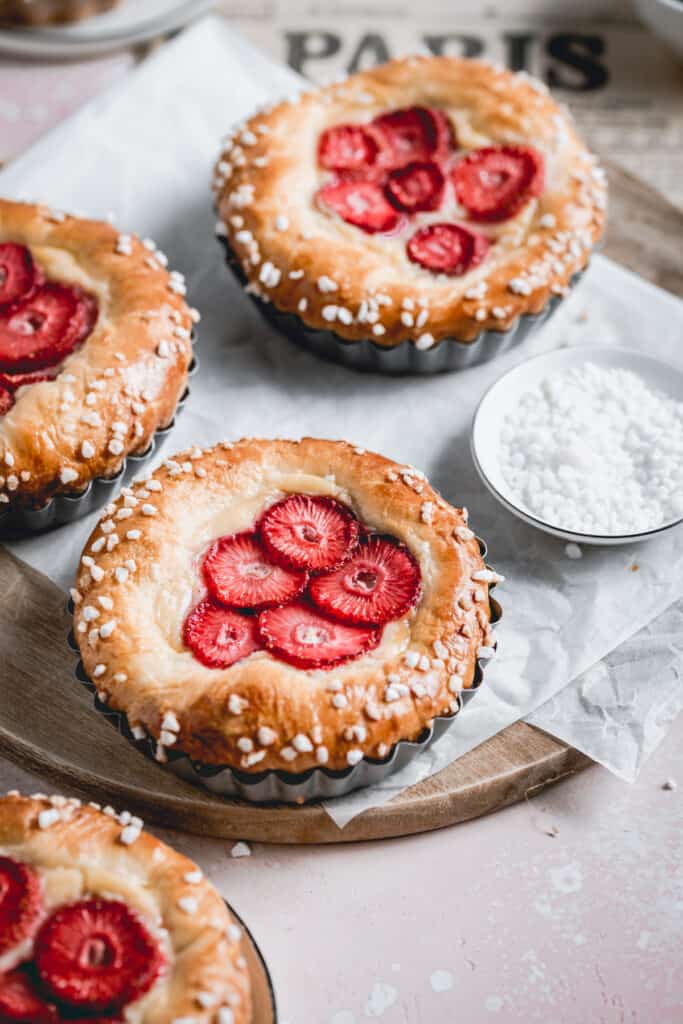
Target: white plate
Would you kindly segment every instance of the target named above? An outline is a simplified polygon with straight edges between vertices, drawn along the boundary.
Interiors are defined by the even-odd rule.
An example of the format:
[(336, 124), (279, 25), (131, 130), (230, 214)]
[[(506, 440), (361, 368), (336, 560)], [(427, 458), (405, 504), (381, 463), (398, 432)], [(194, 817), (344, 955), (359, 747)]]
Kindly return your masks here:
[(122, 4), (111, 11), (76, 24), (56, 27), (7, 29), (0, 31), (0, 52), (30, 58), (77, 59), (131, 46), (179, 28), (208, 10), (216, 0), (125, 0)]
[(517, 408), (521, 396), (535, 388), (549, 375), (559, 370), (567, 370), (590, 362), (603, 367), (627, 369), (637, 374), (650, 386), (679, 401), (683, 401), (683, 370), (630, 349), (588, 345), (558, 349), (523, 362), (501, 377), (484, 395), (474, 415), (471, 431), (471, 449), (476, 469), (486, 487), (504, 507), (527, 523), (557, 537), (580, 544), (617, 545), (645, 540), (683, 523), (683, 516), (643, 533), (624, 535), (588, 535), (565, 530), (541, 519), (523, 505), (505, 480), (499, 462), (501, 428), (508, 414)]

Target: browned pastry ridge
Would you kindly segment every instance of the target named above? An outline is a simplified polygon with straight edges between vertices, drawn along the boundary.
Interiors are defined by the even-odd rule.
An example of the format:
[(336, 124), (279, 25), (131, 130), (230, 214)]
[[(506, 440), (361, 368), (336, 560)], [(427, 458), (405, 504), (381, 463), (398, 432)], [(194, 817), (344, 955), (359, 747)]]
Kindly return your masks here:
[(141, 821), (126, 811), (117, 815), (111, 806), (101, 810), (98, 804), (83, 805), (76, 799), (38, 794), (27, 798), (14, 793), (0, 799), (0, 856), (8, 856), (32, 866), (41, 876), (43, 901), (48, 913), (61, 905), (96, 896), (123, 900), (144, 919), (159, 941), (169, 962), (166, 969), (146, 994), (126, 1008), (126, 1020), (140, 1024), (168, 1024), (183, 1019), (199, 1024), (218, 1024), (229, 1015), (220, 1009), (231, 1010), (233, 1024), (248, 1024), (252, 1020), (249, 976), (244, 958), (242, 932), (216, 890), (192, 862), (143, 830)]
[[(306, 438), (300, 441), (250, 439), (180, 453), (108, 506), (85, 546), (72, 595), (75, 605), (74, 630), (86, 671), (109, 708), (125, 713), (136, 736), (152, 735), (157, 741), (157, 759), (164, 761), (171, 746), (198, 761), (256, 772), (271, 768), (299, 772), (317, 765), (343, 770), (364, 755), (383, 758), (397, 741), (415, 739), (434, 716), (456, 712), (458, 692), (472, 685), (477, 657), (491, 653), (489, 586), (500, 578), (485, 566), (465, 511), (450, 506), (417, 470), (345, 443)], [(217, 537), (250, 529), (265, 509), (288, 493), (327, 495), (346, 503), (368, 527), (404, 542), (421, 565), (422, 598), (404, 617), (386, 625), (378, 648), (327, 671), (295, 668), (262, 649), (225, 669), (206, 668), (183, 643), (184, 617), (206, 593), (199, 569), (204, 552)]]
[[(521, 315), (539, 313), (553, 295), (565, 295), (572, 276), (585, 267), (605, 225), (606, 177), (575, 132), (569, 112), (554, 101), (543, 84), (524, 73), (516, 74), (485, 62), (447, 57), (413, 57), (390, 62), (322, 89), (310, 91), (255, 115), (226, 136), (212, 182), (219, 216), (217, 232), (226, 239), (248, 280), (247, 288), (285, 312), (296, 314), (309, 328), (330, 329), (347, 341), (371, 338), (377, 345), (392, 347), (410, 338), (419, 349), (428, 349), (446, 337), (470, 343), (484, 330), (507, 331)], [(416, 105), (440, 109), (450, 121), (461, 148), (467, 151), (487, 146), (532, 145), (545, 156), (546, 184), (542, 195), (503, 223), (474, 225), (494, 242), (483, 262), (458, 278), (430, 272), (408, 259), (405, 230), (392, 235), (368, 234), (317, 207), (314, 198), (327, 174), (318, 167), (317, 148), (322, 131), (343, 123), (366, 123), (385, 112)], [(422, 213), (411, 219), (412, 228), (441, 219), (439, 214)], [(457, 208), (448, 216), (458, 220)]]
[(119, 5), (120, 0), (0, 0), (0, 22), (38, 27), (53, 24), (62, 24), (80, 21), (105, 12)]
[(52, 280), (79, 287), (97, 298), (99, 313), (95, 327), (83, 345), (66, 358), (56, 378), (18, 389), (14, 406), (0, 420), (0, 502), (16, 506), (40, 506), (55, 494), (81, 492), (94, 477), (115, 475), (127, 455), (146, 451), (156, 430), (171, 422), (179, 399), (185, 390), (191, 357), (191, 331), (198, 314), (185, 303), (182, 274), (167, 271), (164, 258), (151, 241), (120, 234), (109, 224), (69, 216), (43, 206), (0, 200), (0, 242), (15, 242), (29, 247), (35, 260)]

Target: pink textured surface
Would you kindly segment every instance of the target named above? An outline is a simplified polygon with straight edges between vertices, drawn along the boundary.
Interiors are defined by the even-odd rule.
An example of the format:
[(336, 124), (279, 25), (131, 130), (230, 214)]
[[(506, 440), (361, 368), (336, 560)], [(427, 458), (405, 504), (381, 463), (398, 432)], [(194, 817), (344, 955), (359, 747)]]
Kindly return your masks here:
[(23, 62), (0, 58), (0, 163), (9, 161), (52, 127), (128, 71), (135, 64), (132, 54), (126, 52), (95, 60), (76, 63), (43, 63)]
[[(683, 784), (679, 753), (683, 740), (683, 717), (678, 720), (633, 787), (627, 785), (596, 766), (530, 800), (483, 819), (422, 836), (348, 846), (294, 848), (254, 845), (250, 858), (232, 859), (230, 843), (165, 832), (162, 837), (196, 860), (248, 924), (269, 963), (280, 1004), (280, 1024), (361, 1024), (375, 1018), (389, 1024), (675, 1024), (683, 1022), (683, 973), (681, 967)], [(47, 786), (0, 761), (0, 789), (17, 786), (27, 793)], [(679, 772), (679, 789), (665, 792), (661, 785)]]
[[(231, 859), (229, 844), (171, 833), (163, 837), (196, 859), (249, 925), (269, 963), (280, 1004), (280, 1024), (359, 1024), (373, 1018), (392, 1024), (531, 1024), (680, 1024), (683, 1020), (682, 922), (683, 918), (683, 774), (678, 753), (683, 742), (683, 717), (679, 718), (632, 788), (597, 767), (542, 793), (536, 799), (468, 824), (418, 837), (352, 846), (293, 848), (254, 846), (251, 858)], [(0, 161), (8, 159), (132, 66), (132, 56), (123, 54), (77, 65), (32, 65), (0, 61)], [(0, 790), (52, 791), (48, 781), (34, 779), (0, 760)], [(679, 789), (665, 792), (661, 784), (679, 773)]]

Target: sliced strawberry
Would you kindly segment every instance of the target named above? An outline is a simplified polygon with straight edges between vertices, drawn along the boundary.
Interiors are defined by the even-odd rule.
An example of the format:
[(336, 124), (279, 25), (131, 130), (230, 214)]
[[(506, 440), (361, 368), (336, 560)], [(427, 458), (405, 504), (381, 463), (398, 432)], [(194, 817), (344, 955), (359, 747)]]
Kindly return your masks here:
[(373, 166), (377, 159), (378, 145), (370, 131), (362, 125), (350, 124), (336, 126), (323, 132), (320, 138), (318, 150), (318, 161), (324, 169), (339, 171), (353, 171), (364, 170)]
[(73, 326), (73, 329), (77, 337), (74, 345), (80, 344), (87, 338), (94, 328), (98, 317), (98, 304), (96, 299), (87, 293), (79, 289), (74, 289), (78, 299), (78, 306)]
[(346, 180), (331, 183), (320, 189), (317, 194), (318, 201), (325, 207), (331, 210), (344, 220), (368, 233), (389, 232), (395, 230), (401, 222), (401, 215), (388, 201), (381, 186), (375, 182)]
[(149, 989), (165, 966), (165, 957), (157, 942), (137, 915), (120, 900), (90, 899), (62, 906), (43, 925), (36, 939), (34, 957), (35, 965), (43, 985), (52, 996), (70, 1007), (78, 1008), (90, 1013), (113, 1012), (133, 1001)]
[(0, 306), (14, 302), (25, 296), (32, 291), (38, 276), (30, 250), (25, 246), (14, 243), (2, 243), (0, 247)]
[(386, 188), (388, 197), (397, 208), (412, 213), (420, 211), (430, 211), (438, 209), (443, 199), (445, 179), (438, 165), (433, 162), (413, 162), (403, 168), (393, 171), (388, 178)]
[(0, 311), (0, 370), (12, 373), (28, 371), (55, 365), (60, 362), (83, 341), (92, 328), (96, 308), (93, 300), (75, 289), (51, 283), (43, 285), (28, 297)]
[(74, 1019), (74, 1024), (121, 1024), (122, 1019), (119, 1016), (113, 1017), (109, 1015), (105, 1017), (81, 1017), (80, 1015)]
[(5, 415), (14, 404), (15, 400), (14, 392), (21, 387), (47, 380), (54, 379), (55, 372), (34, 371), (29, 373), (11, 374), (0, 373), (0, 416)]
[(442, 111), (423, 107), (413, 107), (396, 110), (375, 119), (373, 125), (381, 141), (379, 160), (387, 169), (396, 169), (417, 161), (422, 162), (434, 157), (445, 157), (455, 142), (453, 131), (449, 120)]
[(59, 1013), (54, 1005), (43, 1000), (34, 987), (28, 975), (21, 971), (13, 971), (5, 974), (0, 974), (0, 1024), (8, 1024), (8, 1022), (20, 1022), (20, 1024), (59, 1024)]
[(429, 112), (434, 122), (437, 136), (437, 143), (435, 155), (439, 158), (446, 158), (457, 146), (456, 134), (453, 126), (449, 118), (442, 110), (430, 108)]
[(192, 610), (184, 625), (183, 640), (200, 662), (210, 668), (226, 668), (246, 657), (260, 647), (255, 617), (242, 615), (217, 603), (210, 599), (205, 599)]
[(336, 568), (344, 562), (358, 543), (359, 524), (356, 518), (344, 505), (330, 497), (314, 497), (303, 494), (293, 494), (270, 507), (264, 515), (260, 524), (262, 541), (268, 554), (273, 560), (290, 568), (317, 572)]
[(286, 662), (304, 669), (329, 668), (354, 658), (376, 647), (381, 637), (381, 630), (375, 627), (363, 627), (347, 625), (331, 619), (306, 603), (296, 602), (284, 606), (263, 611), (258, 617), (258, 626), (262, 641), (269, 651)]
[(466, 208), (471, 218), (478, 221), (493, 222), (502, 221), (513, 216), (533, 197), (540, 195), (544, 186), (544, 159), (541, 153), (529, 146), (503, 146), (481, 148), (470, 153), (456, 165), (452, 174), (458, 202)]
[(372, 623), (380, 625), (403, 616), (418, 600), (421, 590), (421, 573), (418, 563), (407, 548), (395, 541), (371, 535), (344, 565), (333, 572), (316, 577), (311, 581), (310, 592), (311, 599), (323, 612), (349, 623)]
[(14, 405), (14, 396), (13, 391), (4, 384), (5, 383), (0, 382), (0, 417), (6, 415)]
[(44, 381), (53, 379), (56, 375), (54, 368), (47, 370), (39, 370), (22, 373), (0, 373), (0, 385), (6, 387), (11, 390), (16, 390), (20, 387)]
[(219, 602), (236, 608), (255, 609), (281, 604), (298, 596), (305, 589), (308, 579), (307, 573), (285, 568), (270, 561), (253, 530), (221, 538), (212, 545), (203, 561), (203, 571), (209, 591)]
[(40, 879), (36, 872), (27, 865), (8, 857), (0, 857), (0, 955), (33, 935), (37, 929), (42, 911), (42, 903)]
[(462, 275), (482, 262), (489, 249), (488, 239), (483, 235), (472, 231), (462, 226), (448, 223), (429, 224), (418, 230), (407, 243), (407, 253), (410, 260), (433, 272), (456, 276)]

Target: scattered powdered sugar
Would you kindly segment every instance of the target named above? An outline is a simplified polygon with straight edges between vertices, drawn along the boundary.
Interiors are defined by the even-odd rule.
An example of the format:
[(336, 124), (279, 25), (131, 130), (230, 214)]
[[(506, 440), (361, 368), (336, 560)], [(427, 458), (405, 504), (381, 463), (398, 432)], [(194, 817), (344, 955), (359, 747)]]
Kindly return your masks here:
[(439, 993), (449, 991), (454, 987), (454, 979), (451, 971), (443, 969), (437, 969), (432, 972), (430, 976), (430, 983), (433, 991)]
[(230, 854), (232, 858), (241, 858), (251, 856), (251, 847), (245, 842), (239, 841), (232, 846)]
[(575, 862), (571, 862), (550, 870), (549, 874), (553, 888), (557, 891), (564, 894), (572, 894), (581, 890), (583, 882), (583, 874), (580, 865)]
[(389, 983), (383, 982), (375, 982), (365, 1005), (364, 1012), (364, 1017), (379, 1017), (384, 1015), (384, 1013), (396, 1003), (398, 996), (397, 989)]
[(604, 368), (588, 362), (581, 366), (551, 374), (535, 389), (522, 396), (517, 409), (507, 417), (501, 431), (500, 468), (507, 483), (530, 512), (560, 528), (579, 533), (599, 535), (623, 535), (648, 531), (683, 515), (683, 404), (649, 387), (637, 374), (621, 368)]
[(485, 1009), (490, 1012), (497, 1012), (501, 1010), (504, 1004), (503, 999), (497, 995), (488, 995), (485, 1001)]

